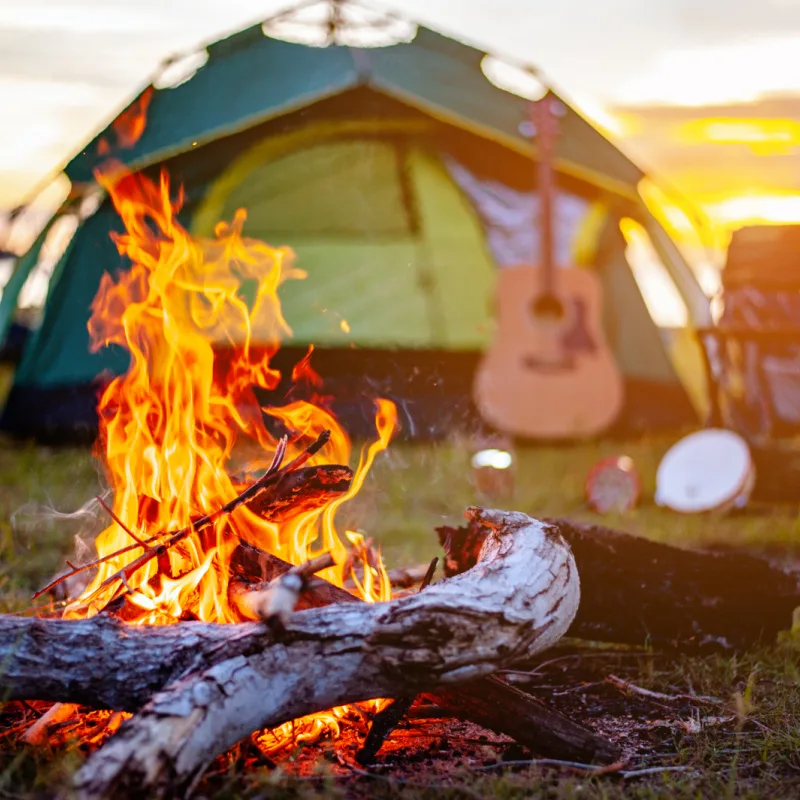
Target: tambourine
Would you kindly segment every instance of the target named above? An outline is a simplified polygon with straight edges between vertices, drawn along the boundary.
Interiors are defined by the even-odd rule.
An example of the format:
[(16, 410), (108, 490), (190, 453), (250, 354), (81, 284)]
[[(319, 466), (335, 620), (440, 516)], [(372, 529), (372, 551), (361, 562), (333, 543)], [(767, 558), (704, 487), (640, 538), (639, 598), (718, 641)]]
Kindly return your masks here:
[(723, 429), (706, 429), (692, 434), (677, 442), (666, 454), (659, 465), (656, 482), (657, 486), (655, 498), (656, 503), (681, 513), (721, 512), (737, 507), (742, 507), (747, 503), (755, 483), (755, 470), (748, 445), (743, 438), (731, 431)]

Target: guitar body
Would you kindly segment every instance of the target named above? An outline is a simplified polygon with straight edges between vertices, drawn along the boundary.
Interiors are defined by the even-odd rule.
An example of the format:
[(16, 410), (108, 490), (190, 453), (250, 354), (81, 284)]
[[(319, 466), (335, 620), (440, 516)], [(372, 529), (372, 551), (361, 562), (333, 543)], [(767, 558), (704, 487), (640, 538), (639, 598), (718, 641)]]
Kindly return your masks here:
[(553, 295), (559, 310), (556, 315), (537, 307), (538, 270), (531, 267), (504, 268), (498, 275), (497, 298), (498, 329), (493, 343), (477, 370), (474, 387), (475, 402), (483, 418), (498, 429), (527, 438), (552, 440), (588, 437), (601, 433), (613, 423), (621, 411), (624, 393), (622, 379), (613, 356), (606, 342), (602, 326), (602, 291), (598, 276), (586, 269), (558, 268)]

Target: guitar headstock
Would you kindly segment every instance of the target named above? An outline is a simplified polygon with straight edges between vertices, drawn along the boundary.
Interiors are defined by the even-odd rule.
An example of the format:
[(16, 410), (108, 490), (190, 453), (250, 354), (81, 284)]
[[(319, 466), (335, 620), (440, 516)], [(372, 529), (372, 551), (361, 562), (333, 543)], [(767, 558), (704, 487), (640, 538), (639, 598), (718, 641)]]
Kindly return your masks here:
[(565, 105), (549, 90), (542, 98), (531, 103), (531, 121), (534, 127), (534, 135), (541, 152), (552, 153), (556, 141), (559, 135), (560, 129), (559, 118), (565, 114)]

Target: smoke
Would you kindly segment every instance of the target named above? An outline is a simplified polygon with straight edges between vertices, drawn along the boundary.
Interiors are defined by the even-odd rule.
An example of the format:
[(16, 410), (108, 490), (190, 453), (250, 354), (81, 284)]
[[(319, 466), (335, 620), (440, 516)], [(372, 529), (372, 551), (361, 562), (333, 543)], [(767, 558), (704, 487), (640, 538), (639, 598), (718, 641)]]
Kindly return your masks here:
[[(106, 528), (110, 521), (97, 498), (93, 498), (72, 512), (60, 511), (47, 504), (28, 502), (10, 515), (10, 520), (16, 548), (34, 555), (45, 546), (65, 551), (65, 558), (75, 564), (85, 563), (95, 558), (94, 542), (98, 534)], [(64, 600), (79, 597), (92, 575), (92, 570), (74, 576), (57, 587), (56, 599)], [(54, 576), (43, 576), (47, 579)]]

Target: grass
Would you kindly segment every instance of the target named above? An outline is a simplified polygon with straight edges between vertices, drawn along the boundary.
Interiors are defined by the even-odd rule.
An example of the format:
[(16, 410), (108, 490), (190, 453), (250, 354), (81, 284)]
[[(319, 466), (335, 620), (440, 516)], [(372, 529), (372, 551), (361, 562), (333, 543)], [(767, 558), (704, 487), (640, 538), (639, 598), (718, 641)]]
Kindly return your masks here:
[[(800, 644), (789, 634), (782, 641), (758, 651), (731, 657), (620, 660), (612, 669), (638, 685), (669, 693), (692, 692), (720, 697), (730, 722), (691, 734), (670, 726), (660, 733), (659, 746), (670, 757), (663, 762), (683, 769), (634, 779), (577, 777), (567, 772), (534, 766), (498, 774), (452, 759), (432, 777), (411, 774), (400, 780), (390, 774), (346, 778), (319, 758), (322, 777), (301, 780), (291, 776), (291, 758), (276, 770), (232, 768), (200, 788), (207, 796), (293, 798), (347, 797), (464, 798), (600, 798), (800, 797)], [(794, 509), (770, 506), (724, 517), (677, 515), (652, 505), (656, 467), (672, 438), (622, 443), (605, 442), (578, 447), (526, 449), (517, 452), (515, 497), (504, 504), (533, 514), (598, 519), (585, 506), (583, 482), (590, 466), (600, 457), (624, 452), (635, 460), (644, 480), (643, 503), (628, 515), (602, 517), (602, 523), (669, 543), (686, 546), (732, 545), (757, 549), (777, 544), (791, 556), (800, 541), (800, 519)], [(96, 494), (102, 483), (87, 449), (56, 450), (0, 440), (0, 611), (19, 610), (29, 605), (31, 592), (62, 566), (64, 557), (74, 552), (76, 534), (96, 531), (103, 521), (73, 513)], [(395, 444), (378, 459), (360, 495), (340, 511), (341, 526), (361, 529), (378, 538), (390, 567), (423, 562), (439, 552), (433, 527), (462, 520), (463, 509), (477, 500), (470, 476), (469, 449), (461, 442), (432, 445)], [(81, 758), (79, 749), (56, 753), (26, 750), (5, 739), (0, 750), (0, 797), (51, 797), (64, 786)], [(621, 701), (602, 684), (612, 665), (600, 659), (570, 666), (553, 677), (565, 684), (566, 705), (574, 701), (576, 709), (596, 708), (599, 715)], [(671, 712), (629, 697), (631, 718), (619, 722), (628, 726), (654, 722)]]

